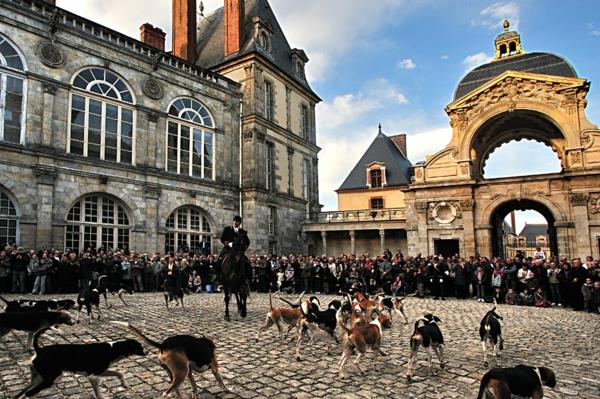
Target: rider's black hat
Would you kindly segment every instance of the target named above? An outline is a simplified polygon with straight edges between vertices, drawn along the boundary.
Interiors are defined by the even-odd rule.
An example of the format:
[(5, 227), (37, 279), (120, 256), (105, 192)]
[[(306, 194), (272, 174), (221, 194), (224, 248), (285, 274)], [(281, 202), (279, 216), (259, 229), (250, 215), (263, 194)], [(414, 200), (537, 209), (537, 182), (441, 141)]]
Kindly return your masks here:
[(242, 222), (242, 220), (241, 216), (237, 215), (235, 215), (233, 219), (233, 221), (237, 221)]

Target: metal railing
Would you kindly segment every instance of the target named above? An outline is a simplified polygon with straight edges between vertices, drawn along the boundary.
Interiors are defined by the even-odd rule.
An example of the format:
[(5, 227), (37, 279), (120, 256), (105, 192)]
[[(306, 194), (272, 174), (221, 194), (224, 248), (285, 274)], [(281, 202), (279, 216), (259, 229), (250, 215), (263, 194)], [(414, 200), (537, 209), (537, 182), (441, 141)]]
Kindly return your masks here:
[[(533, 257), (536, 251), (537, 247), (533, 246), (517, 246), (506, 244), (505, 247), (505, 258), (514, 258), (519, 250), (523, 256), (528, 257)], [(551, 255), (551, 248), (548, 246), (541, 246), (540, 248), (544, 253), (547, 260)]]
[(345, 211), (335, 211), (311, 213), (305, 223), (331, 223), (354, 222), (370, 222), (393, 221), (402, 221), (406, 219), (405, 214), (405, 208), (390, 208), (386, 209), (349, 210)]

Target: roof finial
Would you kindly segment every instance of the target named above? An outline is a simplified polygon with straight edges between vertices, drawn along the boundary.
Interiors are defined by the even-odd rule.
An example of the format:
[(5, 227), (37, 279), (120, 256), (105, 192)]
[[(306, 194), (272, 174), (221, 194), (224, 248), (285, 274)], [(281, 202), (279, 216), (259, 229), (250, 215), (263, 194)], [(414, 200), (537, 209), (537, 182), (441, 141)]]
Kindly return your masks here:
[(198, 14), (200, 17), (204, 17), (204, 12), (203, 14), (204, 8), (204, 6), (203, 1), (200, 1), (200, 3), (198, 7), (198, 12), (199, 10)]
[(381, 123), (379, 123), (378, 128), (380, 135), (382, 132), (382, 128)]
[(503, 22), (503, 27), (505, 32), (508, 32), (510, 25), (510, 23), (506, 17)]

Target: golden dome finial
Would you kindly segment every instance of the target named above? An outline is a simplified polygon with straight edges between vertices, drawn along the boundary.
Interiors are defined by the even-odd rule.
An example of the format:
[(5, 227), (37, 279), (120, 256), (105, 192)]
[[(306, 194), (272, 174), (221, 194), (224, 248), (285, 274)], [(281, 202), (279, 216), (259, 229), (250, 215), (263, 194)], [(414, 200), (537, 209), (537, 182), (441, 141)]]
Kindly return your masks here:
[(505, 19), (503, 22), (503, 27), (505, 32), (507, 32), (509, 30), (510, 24), (508, 20), (509, 19)]

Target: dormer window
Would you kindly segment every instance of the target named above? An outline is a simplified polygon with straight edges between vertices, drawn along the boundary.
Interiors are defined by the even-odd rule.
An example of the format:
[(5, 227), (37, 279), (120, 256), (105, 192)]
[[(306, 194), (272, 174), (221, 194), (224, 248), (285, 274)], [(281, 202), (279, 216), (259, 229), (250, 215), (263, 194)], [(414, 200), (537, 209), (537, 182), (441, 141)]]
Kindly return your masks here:
[(385, 164), (376, 162), (375, 162), (367, 166), (367, 186), (370, 188), (379, 188), (383, 187), (387, 184), (386, 177), (386, 169)]
[(371, 188), (377, 188), (382, 187), (383, 183), (381, 169), (375, 169), (370, 171), (370, 180)]
[(270, 54), (272, 50), (271, 41), (272, 30), (270, 25), (257, 16), (253, 18), (254, 28), (254, 39), (256, 44), (259, 49), (263, 50), (267, 53)]
[(294, 49), (291, 51), (292, 63), (294, 68), (294, 72), (297, 78), (306, 81), (305, 72), (305, 65), (308, 61), (308, 58), (303, 50), (299, 49)]

